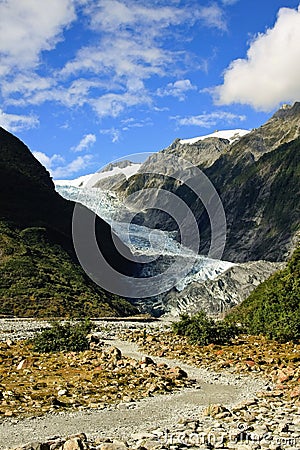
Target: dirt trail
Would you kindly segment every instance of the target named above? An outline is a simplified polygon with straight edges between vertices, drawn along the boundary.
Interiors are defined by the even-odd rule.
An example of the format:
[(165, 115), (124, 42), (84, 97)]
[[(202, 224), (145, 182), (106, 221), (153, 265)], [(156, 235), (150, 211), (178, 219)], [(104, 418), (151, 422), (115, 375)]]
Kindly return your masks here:
[[(89, 437), (102, 436), (118, 438), (126, 438), (134, 433), (138, 433), (157, 428), (165, 428), (172, 425), (181, 417), (186, 417), (190, 418), (199, 416), (202, 408), (206, 405), (215, 403), (232, 404), (249, 397), (256, 391), (264, 389), (264, 383), (249, 377), (226, 374), (221, 374), (188, 365), (181, 362), (159, 357), (152, 357), (157, 362), (164, 362), (171, 366), (178, 365), (186, 371), (190, 377), (197, 380), (195, 388), (186, 388), (174, 393), (146, 398), (134, 403), (122, 404), (113, 409), (80, 411), (71, 413), (48, 414), (43, 417), (19, 420), (13, 419), (7, 419), (0, 424), (0, 448), (3, 449), (34, 441), (41, 441), (56, 435), (64, 436), (84, 431)], [(140, 352), (135, 344), (113, 339), (105, 343), (118, 347), (124, 355), (140, 359), (145, 354)]]

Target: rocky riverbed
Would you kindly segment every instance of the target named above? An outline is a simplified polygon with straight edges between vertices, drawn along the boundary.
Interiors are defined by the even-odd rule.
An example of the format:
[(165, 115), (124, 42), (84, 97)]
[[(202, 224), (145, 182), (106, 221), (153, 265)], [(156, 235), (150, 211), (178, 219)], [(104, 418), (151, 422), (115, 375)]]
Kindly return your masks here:
[[(119, 355), (116, 364), (122, 359), (122, 366), (132, 363), (138, 380), (130, 398), (123, 398), (100, 405), (83, 404), (71, 410), (58, 405), (42, 414), (39, 407), (27, 417), (22, 418), (20, 414), (2, 416), (0, 424), (0, 449), (6, 449), (18, 446), (26, 449), (61, 450), (97, 449), (101, 450), (154, 449), (216, 448), (253, 449), (300, 449), (300, 414), (298, 389), (299, 385), (299, 347), (286, 344), (286, 350), (278, 346), (276, 355), (274, 345), (258, 341), (245, 343), (229, 348), (197, 348), (170, 336), (164, 323), (138, 324), (120, 323), (96, 323), (97, 334), (103, 345), (102, 351), (95, 349), (84, 352), (85, 363), (80, 367), (86, 371), (82, 381), (93, 373), (89, 358), (95, 360), (108, 351)], [(26, 321), (26, 325), (19, 323), (19, 328), (0, 321), (0, 328), (3, 346), (10, 344), (9, 348), (22, 345), (17, 339), (23, 339), (40, 327), (48, 326), (45, 322)], [(170, 392), (148, 392), (142, 388), (142, 383), (135, 371), (141, 370), (141, 364), (151, 381), (153, 385), (167, 375), (182, 373)], [(21, 373), (23, 369), (16, 370), (17, 360), (11, 359), (11, 369), (6, 371), (10, 376), (16, 371), (14, 390), (20, 384), (26, 385)], [(67, 401), (70, 397), (59, 396), (56, 388), (57, 399)], [(1, 386), (6, 383), (6, 375), (2, 373)], [(51, 355), (47, 358), (55, 365)], [(3, 347), (1, 356), (7, 353)], [(117, 339), (121, 332), (122, 339)], [(258, 360), (266, 363), (257, 364)], [(27, 441), (32, 443), (24, 446)]]

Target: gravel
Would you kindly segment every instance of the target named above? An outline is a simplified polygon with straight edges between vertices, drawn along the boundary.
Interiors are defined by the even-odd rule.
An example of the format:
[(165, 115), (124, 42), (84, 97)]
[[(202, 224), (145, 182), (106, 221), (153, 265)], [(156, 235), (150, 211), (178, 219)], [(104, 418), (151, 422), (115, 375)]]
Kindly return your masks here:
[[(197, 381), (195, 388), (186, 388), (174, 393), (161, 396), (145, 398), (137, 402), (126, 403), (100, 410), (85, 410), (69, 413), (48, 414), (42, 417), (33, 417), (20, 420), (5, 418), (0, 423), (0, 449), (8, 448), (29, 442), (46, 440), (55, 435), (64, 436), (84, 432), (89, 438), (102, 437), (127, 438), (134, 433), (140, 433), (157, 428), (169, 428), (182, 417), (193, 418), (198, 418), (205, 406), (218, 403), (230, 406), (252, 397), (257, 391), (261, 391), (267, 388), (266, 381), (248, 376), (225, 373), (218, 373), (205, 369), (197, 368), (178, 361), (157, 357), (150, 357), (157, 362), (167, 363), (169, 365), (178, 365), (187, 372), (189, 376)], [(105, 324), (96, 322), (98, 333), (107, 345), (113, 345), (119, 348), (123, 354), (140, 359), (145, 354), (140, 352), (135, 344), (121, 341), (116, 338), (118, 331), (124, 327), (130, 328), (143, 327), (167, 327), (162, 323), (141, 324), (122, 322)], [(9, 338), (14, 340), (33, 336), (35, 332), (47, 326), (47, 322), (24, 320), (0, 320), (0, 330), (3, 339)]]

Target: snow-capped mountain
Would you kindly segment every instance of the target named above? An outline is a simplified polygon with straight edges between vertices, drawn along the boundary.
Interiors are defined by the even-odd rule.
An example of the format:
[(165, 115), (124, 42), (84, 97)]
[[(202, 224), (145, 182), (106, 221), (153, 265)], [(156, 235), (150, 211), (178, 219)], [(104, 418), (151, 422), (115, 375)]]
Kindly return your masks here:
[(86, 174), (88, 175), (81, 176), (75, 179), (71, 180), (54, 180), (55, 185), (58, 186), (64, 186), (81, 187), (85, 187), (85, 186), (88, 182), (88, 180), (95, 174)]
[(209, 138), (214, 138), (212, 137), (219, 138), (229, 140), (230, 144), (244, 136), (250, 132), (250, 130), (240, 129), (234, 129), (232, 130), (224, 130), (216, 131), (210, 134), (187, 139), (182, 139), (180, 140), (180, 144), (194, 144), (199, 141), (202, 140)]
[(92, 174), (85, 175), (72, 180), (54, 180), (55, 186), (69, 186), (81, 188), (86, 187), (91, 180), (93, 186), (95, 184), (99, 181), (111, 177), (118, 175), (122, 175), (126, 177), (126, 179), (137, 173), (142, 164), (138, 163), (133, 163), (127, 160), (125, 161), (120, 161), (115, 163), (111, 163), (99, 172)]

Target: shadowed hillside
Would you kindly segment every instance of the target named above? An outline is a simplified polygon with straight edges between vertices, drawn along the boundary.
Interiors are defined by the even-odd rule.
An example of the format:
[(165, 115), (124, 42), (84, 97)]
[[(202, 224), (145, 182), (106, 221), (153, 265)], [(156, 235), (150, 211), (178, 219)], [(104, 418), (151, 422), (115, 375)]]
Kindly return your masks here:
[[(131, 314), (136, 310), (126, 301), (101, 289), (88, 278), (79, 265), (73, 249), (71, 231), (74, 203), (65, 200), (55, 191), (53, 183), (47, 171), (34, 157), (26, 146), (18, 139), (11, 134), (0, 128), (0, 272), (0, 287), (1, 313), (23, 316), (47, 316), (51, 315), (62, 316), (67, 315), (80, 316), (85, 315), (94, 316)], [(132, 274), (135, 268), (126, 258), (121, 258), (113, 245), (110, 226), (97, 217), (96, 224), (96, 235), (103, 253), (113, 267), (123, 273)], [(123, 247), (125, 253), (129, 254), (129, 250)]]

